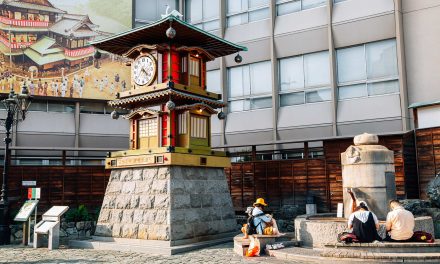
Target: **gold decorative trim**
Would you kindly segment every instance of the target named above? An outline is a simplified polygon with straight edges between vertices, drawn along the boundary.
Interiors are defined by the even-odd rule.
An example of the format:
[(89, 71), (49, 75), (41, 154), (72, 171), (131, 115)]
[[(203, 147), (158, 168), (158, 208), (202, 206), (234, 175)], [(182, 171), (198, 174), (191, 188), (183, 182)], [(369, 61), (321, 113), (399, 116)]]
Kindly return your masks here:
[[(133, 59), (141, 55), (147, 54), (154, 50), (162, 51), (166, 49), (164, 46), (156, 44), (154, 45), (142, 44), (132, 48), (128, 51), (121, 56), (125, 57)], [(147, 52), (143, 52), (143, 50), (148, 50)]]
[(209, 61), (211, 61), (215, 59), (215, 56), (214, 56), (204, 49), (199, 47), (195, 47), (191, 46), (191, 47), (186, 46), (182, 46), (175, 49), (178, 51), (186, 51), (190, 53), (194, 53), (204, 55), (205, 58)]

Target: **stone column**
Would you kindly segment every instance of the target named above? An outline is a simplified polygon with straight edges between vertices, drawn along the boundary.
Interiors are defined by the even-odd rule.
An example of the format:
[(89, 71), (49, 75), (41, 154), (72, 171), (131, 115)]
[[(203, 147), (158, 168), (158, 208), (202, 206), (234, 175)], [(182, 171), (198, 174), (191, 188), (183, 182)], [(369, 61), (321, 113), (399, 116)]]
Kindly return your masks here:
[(379, 219), (385, 219), (388, 211), (388, 200), (396, 198), (395, 176), (394, 157), (394, 153), (385, 147), (378, 144), (378, 136), (365, 133), (354, 138), (354, 145), (350, 146), (345, 152), (341, 154), (343, 189), (344, 215), (347, 219), (351, 212), (352, 199), (347, 192), (347, 188), (351, 188), (358, 202), (364, 201), (370, 210), (376, 214)]

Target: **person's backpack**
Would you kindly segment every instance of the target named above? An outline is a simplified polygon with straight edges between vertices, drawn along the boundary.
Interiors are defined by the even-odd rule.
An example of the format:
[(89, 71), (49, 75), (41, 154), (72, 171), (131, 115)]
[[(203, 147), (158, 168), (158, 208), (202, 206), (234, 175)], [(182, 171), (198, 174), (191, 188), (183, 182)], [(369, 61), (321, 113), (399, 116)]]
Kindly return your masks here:
[(415, 242), (419, 242), (434, 243), (435, 241), (435, 239), (432, 234), (428, 233), (424, 231), (415, 231), (411, 239), (411, 241)]
[[(246, 231), (247, 235), (252, 235), (257, 233), (257, 229), (256, 231), (257, 226), (254, 223), (254, 218), (264, 215), (264, 213), (261, 213), (254, 216), (253, 217), (252, 213), (251, 211), (251, 216), (248, 217), (247, 222)], [(260, 223), (261, 225), (261, 222)]]
[(352, 243), (359, 242), (359, 241), (356, 235), (353, 234), (348, 232), (343, 232), (339, 234), (338, 233), (337, 241), (341, 243)]

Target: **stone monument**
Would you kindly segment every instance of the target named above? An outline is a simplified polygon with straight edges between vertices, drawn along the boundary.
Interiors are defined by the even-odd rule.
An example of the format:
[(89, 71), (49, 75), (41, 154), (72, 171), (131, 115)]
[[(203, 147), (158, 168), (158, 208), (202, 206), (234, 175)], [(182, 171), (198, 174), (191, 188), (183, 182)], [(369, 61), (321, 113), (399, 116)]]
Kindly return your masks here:
[(365, 133), (354, 137), (354, 145), (350, 146), (345, 152), (341, 154), (343, 189), (344, 217), (347, 218), (351, 213), (352, 198), (346, 191), (347, 188), (351, 189), (356, 197), (356, 201), (364, 201), (371, 211), (375, 213), (379, 219), (385, 219), (388, 212), (388, 201), (392, 199), (396, 199), (395, 170), (394, 163), (394, 155), (393, 151), (389, 150), (385, 147), (378, 144), (379, 140), (377, 135)]
[[(156, 22), (92, 43), (96, 48), (125, 57), (127, 64), (132, 67), (132, 81), (130, 90), (120, 92), (115, 100), (108, 103), (114, 109), (124, 109), (130, 112), (123, 117), (129, 120), (130, 128), (130, 150), (109, 153), (105, 167), (112, 170), (99, 217), (94, 238), (96, 241), (119, 242), (132, 245), (128, 250), (144, 245), (143, 252), (148, 251), (157, 253), (172, 254), (192, 249), (184, 246), (196, 243), (195, 248), (210, 244), (206, 241), (219, 241), (224, 242), (225, 238), (231, 238), (237, 232), (234, 210), (225, 175), (224, 168), (230, 166), (230, 161), (224, 152), (211, 150), (211, 116), (217, 113), (220, 120), (225, 117), (224, 113), (215, 111), (227, 105), (220, 101), (222, 95), (207, 91), (206, 72), (206, 63), (220, 57), (246, 50), (246, 48), (229, 42), (182, 21), (176, 10)], [(112, 118), (118, 118), (118, 112), (112, 112)], [(120, 251), (125, 247), (119, 246)], [(93, 247), (100, 247), (99, 243)]]

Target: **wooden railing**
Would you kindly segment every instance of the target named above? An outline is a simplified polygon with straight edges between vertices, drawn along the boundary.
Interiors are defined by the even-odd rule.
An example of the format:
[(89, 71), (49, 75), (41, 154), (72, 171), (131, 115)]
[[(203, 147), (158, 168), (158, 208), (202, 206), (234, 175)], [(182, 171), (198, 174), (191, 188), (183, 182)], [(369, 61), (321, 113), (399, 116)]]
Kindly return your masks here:
[(20, 49), (26, 47), (27, 47), (33, 44), (33, 42), (15, 42), (13, 43), (9, 42), (9, 40), (1, 36), (0, 37), (0, 42), (1, 42), (6, 46), (9, 48), (14, 49)]
[(0, 17), (0, 22), (7, 25), (23, 27), (49, 27), (49, 23), (48, 21), (44, 21), (26, 20), (21, 20), (13, 19), (1, 16)]

